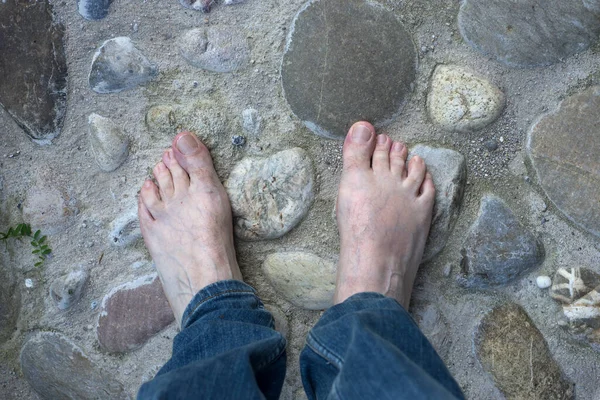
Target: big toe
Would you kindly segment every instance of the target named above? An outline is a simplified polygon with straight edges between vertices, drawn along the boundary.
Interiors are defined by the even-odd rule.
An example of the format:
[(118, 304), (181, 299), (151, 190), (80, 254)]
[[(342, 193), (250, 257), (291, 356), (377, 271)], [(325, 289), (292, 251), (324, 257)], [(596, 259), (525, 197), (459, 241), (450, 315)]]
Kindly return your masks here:
[(375, 147), (376, 142), (375, 135), (375, 129), (369, 122), (361, 121), (354, 124), (351, 128), (345, 140), (343, 151), (343, 160), (345, 168), (354, 168), (367, 169), (371, 167), (371, 161)]
[(214, 174), (214, 168), (211, 156), (207, 148), (193, 133), (185, 131), (178, 134), (173, 141), (173, 153), (178, 163), (189, 175), (192, 182), (201, 177)]

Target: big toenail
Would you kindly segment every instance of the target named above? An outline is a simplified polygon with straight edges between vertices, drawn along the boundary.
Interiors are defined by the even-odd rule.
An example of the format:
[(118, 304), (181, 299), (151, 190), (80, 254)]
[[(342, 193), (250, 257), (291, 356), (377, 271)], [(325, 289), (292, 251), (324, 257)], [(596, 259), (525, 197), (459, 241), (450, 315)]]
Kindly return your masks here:
[(177, 143), (177, 147), (181, 153), (185, 155), (189, 155), (194, 154), (197, 150), (199, 146), (197, 140), (190, 134), (185, 134), (178, 139)]
[(377, 143), (382, 145), (386, 143), (387, 139), (388, 138), (384, 135), (378, 135), (377, 138)]
[(366, 143), (370, 140), (372, 133), (370, 129), (364, 125), (360, 124), (358, 124), (353, 127), (352, 134), (352, 140), (357, 143)]

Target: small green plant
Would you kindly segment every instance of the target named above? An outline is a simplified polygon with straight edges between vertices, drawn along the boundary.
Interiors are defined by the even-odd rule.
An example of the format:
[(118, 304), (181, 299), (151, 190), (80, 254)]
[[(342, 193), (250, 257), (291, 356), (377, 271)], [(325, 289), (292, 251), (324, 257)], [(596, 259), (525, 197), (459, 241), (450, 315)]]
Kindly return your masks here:
[(46, 243), (47, 236), (42, 236), (41, 231), (39, 230), (32, 234), (32, 230), (30, 225), (22, 222), (14, 227), (10, 227), (7, 232), (0, 232), (0, 241), (4, 241), (10, 238), (14, 238), (20, 240), (26, 237), (32, 238), (30, 243), (34, 248), (31, 254), (38, 255), (38, 260), (34, 265), (37, 267), (41, 266), (52, 251)]

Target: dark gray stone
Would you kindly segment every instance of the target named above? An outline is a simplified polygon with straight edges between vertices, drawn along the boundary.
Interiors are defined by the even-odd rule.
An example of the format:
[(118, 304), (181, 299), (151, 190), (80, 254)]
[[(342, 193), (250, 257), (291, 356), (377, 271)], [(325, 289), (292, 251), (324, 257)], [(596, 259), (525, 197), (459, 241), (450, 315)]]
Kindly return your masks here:
[(187, 62), (196, 67), (209, 71), (222, 73), (231, 72), (241, 68), (248, 64), (250, 56), (250, 51), (244, 33), (240, 30), (234, 27), (219, 27), (199, 28), (193, 29), (184, 33), (179, 41), (179, 46), (181, 54)]
[(78, 0), (78, 10), (81, 15), (86, 19), (91, 20), (98, 20), (102, 19), (108, 15), (110, 5), (113, 0)]
[[(586, 49), (597, 40), (600, 32), (600, 20), (587, 10), (581, 0), (518, 0), (466, 0), (461, 7), (458, 19), (461, 33), (464, 39), (475, 48), (510, 66), (517, 67), (530, 67), (550, 65)], [(591, 4), (595, 1), (587, 1)]]
[(371, 2), (363, 0), (315, 0), (307, 3), (295, 18), (287, 43), (282, 65), (282, 81), (286, 99), (295, 115), (316, 134), (331, 138), (343, 138), (352, 124), (359, 120), (367, 120), (378, 126), (388, 123), (398, 114), (412, 88), (417, 62), (414, 44), (409, 34), (393, 13)]
[(67, 66), (63, 43), (64, 26), (54, 21), (52, 5), (47, 1), (7, 0), (0, 2), (0, 77), (0, 103), (31, 138), (44, 142), (48, 142), (60, 134), (66, 109), (67, 93)]
[(550, 199), (566, 217), (582, 228), (595, 235), (600, 237), (600, 129), (600, 86), (595, 86), (564, 100), (556, 111), (542, 118), (530, 131), (527, 148), (541, 185)]
[(559, 366), (554, 359), (543, 336), (526, 313), (518, 304), (508, 303), (494, 309), (484, 316), (475, 335), (475, 349), (482, 366), (492, 377), (499, 390), (503, 393), (507, 400), (528, 399), (558, 399), (565, 400), (574, 398), (574, 387), (564, 376)]
[(41, 332), (32, 337), (26, 342), (21, 351), (20, 360), (22, 372), (29, 383), (43, 400), (112, 400), (129, 398), (120, 383), (96, 368), (93, 362), (79, 347), (66, 337), (58, 333), (48, 332)]
[(102, 44), (95, 54), (93, 58), (89, 79), (90, 88), (98, 93), (113, 93), (134, 88), (151, 80), (158, 75), (158, 70), (157, 66), (149, 61), (134, 45), (130, 38), (126, 37), (117, 37), (106, 41)]
[(484, 287), (506, 284), (522, 276), (542, 263), (545, 255), (543, 244), (524, 226), (520, 222), (507, 205), (499, 198), (488, 195), (482, 199), (478, 217), (470, 229), (462, 250), (461, 271), (459, 282), (465, 286)]

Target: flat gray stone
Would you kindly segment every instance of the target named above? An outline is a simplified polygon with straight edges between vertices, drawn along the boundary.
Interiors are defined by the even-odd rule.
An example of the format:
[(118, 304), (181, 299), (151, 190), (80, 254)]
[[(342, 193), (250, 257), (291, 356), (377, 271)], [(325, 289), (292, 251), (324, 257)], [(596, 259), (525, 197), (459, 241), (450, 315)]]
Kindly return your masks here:
[(431, 227), (423, 258), (424, 262), (430, 260), (442, 251), (446, 244), (459, 216), (467, 179), (467, 173), (466, 160), (461, 153), (448, 149), (417, 145), (410, 151), (409, 158), (415, 155), (420, 156), (425, 162), (429, 171), (432, 175), (436, 189), (436, 194)]
[(197, 28), (185, 32), (179, 40), (180, 53), (187, 62), (196, 67), (209, 71), (222, 73), (231, 72), (241, 68), (248, 64), (250, 57), (250, 50), (243, 32), (237, 28), (233, 27), (214, 26), (206, 28)]
[(312, 163), (305, 151), (299, 148), (295, 148), (276, 153), (267, 158), (245, 158), (234, 166), (228, 179), (225, 183), (225, 187), (229, 195), (233, 212), (235, 233), (240, 239), (249, 240), (274, 239), (283, 236), (292, 229), (306, 216), (314, 199), (314, 172)]
[(263, 265), (263, 270), (272, 285), (278, 293), (297, 307), (312, 310), (320, 310), (329, 308), (332, 304), (335, 288), (337, 265), (311, 253), (297, 252), (274, 253), (266, 257)]
[(600, 164), (600, 92), (600, 86), (595, 86), (564, 100), (556, 111), (542, 118), (530, 131), (527, 148), (541, 185), (549, 198), (567, 218), (588, 232), (600, 237)]
[[(461, 34), (468, 43), (480, 51), (510, 66), (517, 67), (531, 67), (551, 65), (574, 54), (585, 50), (598, 39), (600, 32), (600, 20), (586, 9), (582, 1), (564, 0), (518, 0), (465, 0), (460, 9), (458, 20)], [(588, 1), (588, 6), (593, 6), (594, 1)]]
[(50, 332), (42, 332), (36, 334), (27, 341), (21, 350), (20, 361), (23, 374), (29, 383), (42, 399), (47, 400), (100, 400), (129, 399), (121, 384), (97, 368), (89, 357), (75, 344), (62, 334)]
[(103, 299), (97, 326), (97, 335), (100, 346), (105, 350), (112, 353), (125, 353), (140, 347), (149, 339), (172, 323), (175, 319), (171, 308), (165, 296), (160, 280), (156, 274), (139, 277), (134, 281), (116, 287)]
[(109, 172), (116, 170), (127, 159), (129, 152), (129, 140), (123, 133), (120, 127), (114, 123), (111, 119), (93, 113), (88, 117), (89, 129), (89, 136), (92, 151), (95, 157), (96, 162), (102, 171)]
[(89, 80), (90, 87), (97, 93), (114, 93), (134, 88), (147, 82), (155, 78), (158, 74), (158, 70), (157, 66), (149, 61), (134, 45), (130, 38), (126, 37), (118, 37), (105, 41), (96, 52), (93, 57)]
[(331, 138), (343, 138), (352, 124), (359, 120), (367, 120), (379, 127), (388, 123), (398, 114), (412, 89), (417, 64), (416, 51), (410, 35), (392, 12), (369, 1), (361, 0), (311, 0), (304, 6), (294, 20), (287, 42), (281, 70), (283, 87), (286, 99), (295, 115), (316, 134)]
[(483, 368), (490, 374), (498, 388), (508, 400), (527, 399), (558, 399), (565, 400), (574, 398), (574, 387), (564, 376), (559, 366), (552, 357), (545, 339), (524, 310), (518, 305), (514, 303), (508, 303), (494, 309), (484, 316), (475, 333), (475, 350)]
[(431, 80), (427, 104), (430, 117), (433, 121), (447, 131), (469, 132), (478, 130), (490, 124), (499, 117), (505, 107), (505, 97), (503, 92), (497, 87), (487, 80), (464, 68), (450, 65), (439, 65), (435, 70)]
[(521, 277), (542, 263), (545, 255), (544, 248), (540, 240), (521, 224), (510, 208), (498, 197), (488, 195), (482, 199), (478, 217), (470, 229), (462, 249), (461, 272), (458, 282), (466, 287), (488, 287), (509, 283)]
[(63, 44), (64, 26), (53, 19), (53, 5), (47, 1), (32, 2), (12, 0), (0, 2), (0, 77), (0, 104), (15, 120), (20, 127), (32, 138), (47, 143), (60, 134), (66, 110), (67, 94), (67, 69), (66, 58)]
[(84, 269), (77, 269), (69, 273), (54, 280), (50, 287), (50, 295), (57, 307), (61, 310), (66, 310), (76, 303), (81, 297), (84, 287), (89, 275)]

